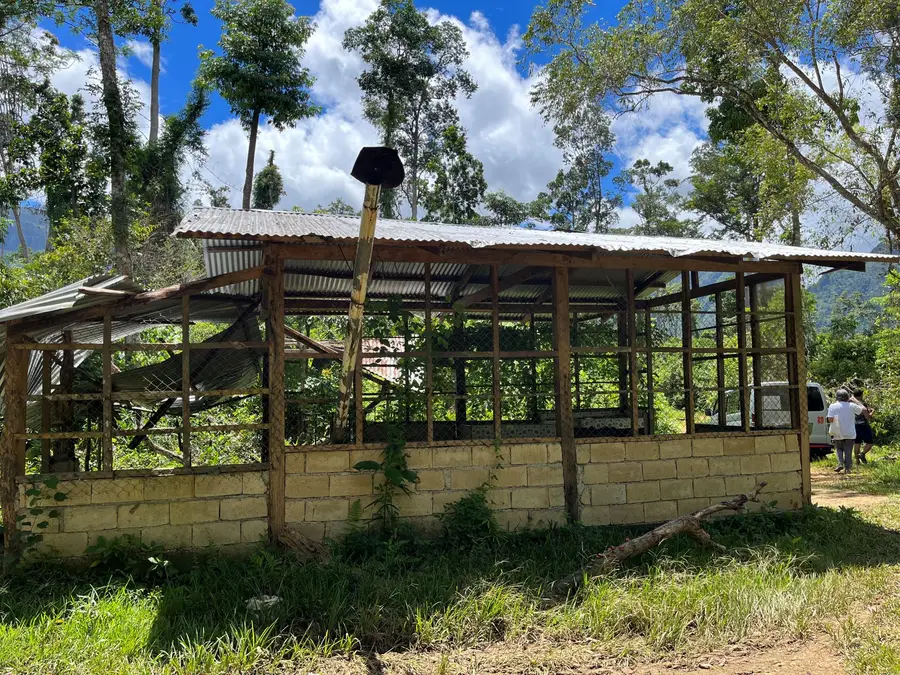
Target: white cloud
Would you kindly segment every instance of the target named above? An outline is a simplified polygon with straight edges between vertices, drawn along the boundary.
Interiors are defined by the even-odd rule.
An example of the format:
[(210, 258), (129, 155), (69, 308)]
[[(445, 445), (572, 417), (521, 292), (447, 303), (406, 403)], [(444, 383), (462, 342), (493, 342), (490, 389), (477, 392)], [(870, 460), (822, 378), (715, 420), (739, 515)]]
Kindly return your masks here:
[[(149, 42), (133, 39), (129, 39), (126, 43), (131, 55), (147, 68), (152, 68), (152, 60), (153, 50), (152, 46)], [(165, 73), (165, 59), (161, 57), (161, 72)]]

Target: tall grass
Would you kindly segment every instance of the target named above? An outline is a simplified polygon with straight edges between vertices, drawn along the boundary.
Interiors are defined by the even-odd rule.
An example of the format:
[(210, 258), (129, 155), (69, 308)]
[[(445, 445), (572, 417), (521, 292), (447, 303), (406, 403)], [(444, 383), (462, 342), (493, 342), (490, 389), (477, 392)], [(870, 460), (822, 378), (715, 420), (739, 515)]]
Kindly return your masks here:
[[(560, 600), (549, 593), (552, 582), (582, 566), (587, 556), (638, 532), (639, 528), (565, 528), (503, 537), (491, 545), (462, 550), (416, 540), (360, 555), (342, 547), (329, 563), (300, 563), (288, 555), (261, 548), (248, 558), (198, 557), (186, 563), (182, 572), (164, 586), (152, 587), (51, 567), (31, 569), (27, 575), (7, 580), (0, 590), (0, 671), (51, 673), (226, 673), (273, 667), (283, 659), (305, 661), (360, 649), (377, 650), (473, 645), (538, 637), (559, 642), (593, 640), (599, 649), (655, 654), (703, 649), (756, 635), (801, 635), (847, 613), (854, 602), (868, 603), (888, 582), (893, 566), (900, 564), (900, 537), (862, 519), (858, 514), (811, 509), (797, 514), (759, 514), (710, 523), (713, 536), (732, 551), (723, 557), (697, 548), (693, 541), (677, 538), (616, 575), (592, 581), (575, 596)], [(263, 594), (282, 598), (270, 611), (248, 611), (247, 599)]]

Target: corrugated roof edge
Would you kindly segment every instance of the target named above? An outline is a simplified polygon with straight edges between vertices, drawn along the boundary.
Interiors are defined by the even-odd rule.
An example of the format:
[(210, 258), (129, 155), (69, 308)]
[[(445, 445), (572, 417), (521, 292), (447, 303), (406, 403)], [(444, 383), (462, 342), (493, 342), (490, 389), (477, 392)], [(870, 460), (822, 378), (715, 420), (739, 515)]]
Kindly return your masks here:
[[(498, 246), (529, 248), (579, 248), (617, 253), (661, 254), (676, 257), (687, 257), (705, 254), (721, 254), (760, 260), (819, 260), (855, 262), (900, 262), (900, 256), (867, 252), (833, 251), (766, 243), (610, 234), (573, 233), (506, 227), (483, 227), (414, 221), (380, 220), (375, 240), (402, 244), (419, 245), (435, 244), (477, 248)], [(184, 218), (172, 235), (181, 237), (196, 237), (209, 239), (299, 242), (353, 242), (359, 225), (356, 218), (288, 211), (269, 211), (203, 207), (196, 208)]]

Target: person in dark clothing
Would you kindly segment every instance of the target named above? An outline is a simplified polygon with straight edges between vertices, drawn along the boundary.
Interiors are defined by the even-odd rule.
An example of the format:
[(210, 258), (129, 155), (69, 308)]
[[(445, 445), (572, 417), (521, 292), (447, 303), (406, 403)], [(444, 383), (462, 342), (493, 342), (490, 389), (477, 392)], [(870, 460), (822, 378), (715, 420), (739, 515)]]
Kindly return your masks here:
[(867, 464), (866, 454), (873, 448), (873, 433), (870, 422), (870, 417), (873, 411), (863, 400), (864, 393), (861, 389), (853, 390), (853, 398), (868, 411), (868, 415), (858, 414), (855, 419), (856, 435), (854, 447), (854, 455), (856, 459), (856, 464)]

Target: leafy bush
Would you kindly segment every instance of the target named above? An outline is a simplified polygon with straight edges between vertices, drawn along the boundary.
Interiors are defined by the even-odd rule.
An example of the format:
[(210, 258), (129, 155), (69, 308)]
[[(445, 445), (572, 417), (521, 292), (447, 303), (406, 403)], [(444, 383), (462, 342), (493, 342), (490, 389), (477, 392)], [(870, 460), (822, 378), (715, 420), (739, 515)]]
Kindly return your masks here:
[(446, 506), (444, 512), (437, 515), (443, 527), (443, 543), (452, 548), (467, 550), (482, 545), (492, 545), (498, 541), (502, 532), (487, 501), (487, 493), (489, 488), (485, 486), (474, 491), (457, 501)]
[(175, 574), (175, 570), (168, 559), (162, 556), (163, 547), (159, 544), (144, 542), (131, 534), (111, 539), (100, 536), (95, 543), (87, 548), (85, 552), (92, 559), (90, 567), (114, 576), (118, 575), (148, 583), (156, 583), (165, 581)]

